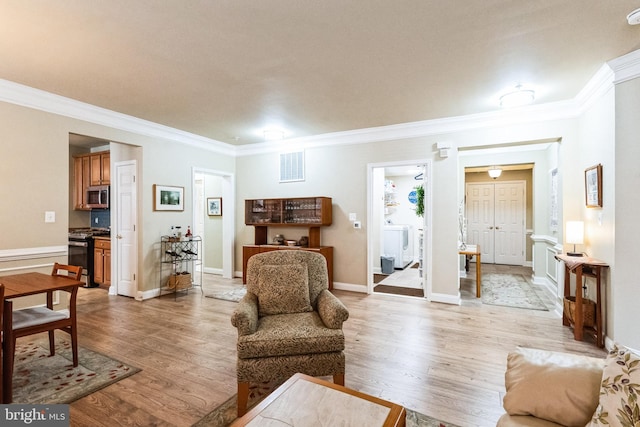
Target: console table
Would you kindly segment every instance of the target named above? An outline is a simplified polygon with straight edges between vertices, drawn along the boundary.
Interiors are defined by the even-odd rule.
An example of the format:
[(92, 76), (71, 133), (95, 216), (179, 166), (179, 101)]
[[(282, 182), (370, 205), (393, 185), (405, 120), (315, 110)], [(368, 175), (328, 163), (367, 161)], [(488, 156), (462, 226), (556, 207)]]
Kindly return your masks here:
[(460, 255), (465, 255), (465, 269), (468, 273), (469, 269), (469, 263), (470, 259), (474, 256), (476, 257), (476, 297), (479, 298), (481, 297), (481, 251), (479, 245), (466, 245), (465, 249), (460, 249), (459, 252)]
[[(564, 289), (564, 298), (571, 296), (570, 285), (570, 273), (575, 274), (576, 287), (575, 296), (575, 306), (574, 317), (572, 320), (568, 313), (563, 312), (563, 325), (568, 326), (573, 326), (574, 330), (574, 339), (582, 341), (584, 332), (592, 334), (598, 347), (604, 348), (604, 340), (601, 296), (602, 270), (610, 266), (603, 261), (589, 257), (577, 257), (560, 254), (554, 257), (563, 262), (565, 266)], [(583, 276), (592, 277), (596, 280), (596, 323), (593, 328), (587, 327), (584, 324), (582, 285)]]

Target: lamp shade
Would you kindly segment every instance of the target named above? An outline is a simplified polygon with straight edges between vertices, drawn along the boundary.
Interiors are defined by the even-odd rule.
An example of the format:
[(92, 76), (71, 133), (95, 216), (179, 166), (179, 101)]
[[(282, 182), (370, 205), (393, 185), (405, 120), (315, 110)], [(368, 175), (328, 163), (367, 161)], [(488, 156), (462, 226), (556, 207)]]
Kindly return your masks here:
[(501, 169), (495, 166), (488, 170), (488, 173), (491, 178), (496, 179), (501, 175), (502, 171)]
[(580, 221), (568, 221), (566, 224), (566, 234), (565, 239), (566, 243), (573, 244), (584, 244), (584, 222)]

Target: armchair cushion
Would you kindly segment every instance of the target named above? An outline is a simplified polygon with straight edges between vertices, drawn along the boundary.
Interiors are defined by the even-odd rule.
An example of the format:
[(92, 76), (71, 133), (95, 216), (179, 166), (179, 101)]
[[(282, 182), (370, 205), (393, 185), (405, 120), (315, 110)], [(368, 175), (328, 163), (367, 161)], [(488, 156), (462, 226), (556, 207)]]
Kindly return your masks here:
[(503, 407), (509, 415), (529, 415), (567, 426), (583, 426), (589, 423), (597, 405), (604, 360), (585, 356), (525, 348), (519, 348), (508, 355), (505, 379), (506, 394), (503, 400)]
[(291, 314), (273, 315), (260, 318), (257, 331), (251, 335), (239, 336), (237, 348), (239, 359), (260, 358), (289, 355), (297, 355), (336, 352), (342, 351), (345, 346), (344, 335), (342, 329), (330, 329), (325, 327), (317, 312), (304, 312)]
[(306, 264), (284, 264), (282, 265), (264, 265), (260, 266), (258, 282), (258, 298), (259, 316), (263, 316), (307, 312), (313, 311), (310, 304), (308, 270)]

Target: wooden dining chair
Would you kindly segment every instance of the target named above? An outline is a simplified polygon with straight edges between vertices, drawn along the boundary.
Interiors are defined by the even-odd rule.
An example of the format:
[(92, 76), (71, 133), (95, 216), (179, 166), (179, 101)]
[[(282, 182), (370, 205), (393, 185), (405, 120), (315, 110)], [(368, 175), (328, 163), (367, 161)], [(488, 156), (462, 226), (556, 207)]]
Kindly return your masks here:
[[(17, 338), (44, 332), (48, 332), (49, 336), (50, 356), (55, 355), (55, 344), (54, 331), (58, 329), (68, 333), (71, 338), (73, 362), (74, 367), (78, 366), (77, 327), (76, 304), (78, 286), (72, 286), (61, 290), (69, 293), (69, 310), (53, 310), (53, 292), (47, 292), (46, 307), (31, 307), (13, 311), (12, 300), (5, 300), (3, 305), (4, 311), (3, 317), (5, 324), (5, 330), (9, 332), (3, 338), (3, 344), (7, 366), (3, 366), (3, 374), (12, 379), (16, 342)], [(64, 276), (76, 280), (80, 280), (82, 272), (82, 267), (55, 263), (52, 272), (52, 276)]]

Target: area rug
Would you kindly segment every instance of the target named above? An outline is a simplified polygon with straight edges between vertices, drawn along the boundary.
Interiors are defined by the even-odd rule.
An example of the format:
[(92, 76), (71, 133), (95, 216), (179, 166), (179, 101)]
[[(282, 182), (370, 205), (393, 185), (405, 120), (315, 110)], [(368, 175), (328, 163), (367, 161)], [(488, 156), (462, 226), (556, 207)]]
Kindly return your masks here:
[[(235, 394), (191, 427), (225, 427), (230, 425), (237, 417), (237, 397)], [(406, 427), (459, 427), (454, 424), (438, 420), (423, 414), (407, 409), (406, 410)], [(248, 407), (250, 408), (254, 406), (258, 403), (274, 390), (280, 384), (272, 384), (267, 383), (263, 384), (250, 386), (249, 402)]]
[(242, 286), (244, 287), (240, 287), (225, 291), (213, 292), (205, 294), (205, 297), (230, 301), (238, 302), (243, 298), (246, 293), (246, 287)]
[(130, 366), (105, 355), (80, 347), (78, 348), (79, 363), (78, 367), (73, 367), (70, 341), (56, 337), (56, 347), (55, 356), (49, 357), (48, 338), (24, 343), (17, 342), (13, 380), (13, 403), (44, 404), (68, 404), (140, 371), (140, 369)]
[(548, 309), (532, 287), (521, 274), (497, 274), (486, 274), (482, 276), (482, 288), (481, 299), (484, 304), (503, 306), (536, 310), (548, 311)]

